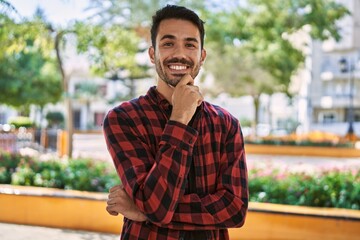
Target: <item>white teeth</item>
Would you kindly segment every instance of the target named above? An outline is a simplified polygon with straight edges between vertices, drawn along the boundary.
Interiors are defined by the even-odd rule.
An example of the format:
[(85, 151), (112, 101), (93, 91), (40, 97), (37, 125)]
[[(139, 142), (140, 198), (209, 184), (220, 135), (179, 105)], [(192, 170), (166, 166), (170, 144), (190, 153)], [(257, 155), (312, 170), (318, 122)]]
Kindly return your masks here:
[(184, 70), (188, 68), (185, 66), (173, 65), (169, 65), (169, 68), (175, 70)]

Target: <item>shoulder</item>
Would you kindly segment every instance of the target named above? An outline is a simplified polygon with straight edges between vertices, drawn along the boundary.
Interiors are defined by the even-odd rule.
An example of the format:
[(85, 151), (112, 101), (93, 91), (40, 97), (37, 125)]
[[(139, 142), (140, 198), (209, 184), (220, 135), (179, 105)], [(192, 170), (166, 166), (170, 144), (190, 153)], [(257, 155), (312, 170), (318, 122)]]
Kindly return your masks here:
[(128, 115), (130, 116), (142, 110), (142, 105), (144, 105), (145, 98), (144, 96), (140, 96), (140, 97), (132, 99), (132, 100), (122, 102), (122, 103), (117, 106), (114, 107), (108, 111), (108, 115), (114, 115), (112, 114), (119, 115)]
[(239, 120), (234, 116), (227, 110), (217, 105), (211, 104), (207, 102), (206, 101), (204, 105), (206, 110), (205, 111), (207, 115), (208, 115), (211, 122), (215, 127), (216, 128), (221, 129), (221, 132), (225, 134), (226, 138), (231, 138), (236, 135), (241, 134), (241, 139), (242, 137), (241, 128)]
[(132, 99), (132, 100), (122, 102), (121, 104), (109, 110), (106, 115), (104, 121), (104, 125), (111, 125), (115, 124), (132, 126), (136, 126), (135, 122), (139, 117), (139, 115), (141, 115), (143, 111), (143, 107), (146, 103), (146, 97), (144, 96), (140, 96), (140, 97)]
[(207, 114), (212, 118), (216, 119), (224, 123), (230, 124), (231, 125), (235, 125), (239, 124), (239, 122), (237, 118), (232, 115), (229, 111), (220, 106), (204, 101), (204, 107), (206, 114)]

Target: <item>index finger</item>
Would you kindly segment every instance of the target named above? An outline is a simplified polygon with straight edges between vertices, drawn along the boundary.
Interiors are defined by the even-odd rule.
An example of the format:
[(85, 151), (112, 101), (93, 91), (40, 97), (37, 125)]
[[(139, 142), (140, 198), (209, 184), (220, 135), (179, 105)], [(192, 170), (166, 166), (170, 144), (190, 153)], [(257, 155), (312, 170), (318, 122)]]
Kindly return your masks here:
[(192, 85), (194, 84), (194, 80), (191, 76), (190, 74), (185, 74), (181, 79), (177, 85), (178, 86), (188, 85)]
[(109, 189), (109, 191), (110, 193), (123, 188), (123, 185), (121, 184), (117, 185), (116, 185)]

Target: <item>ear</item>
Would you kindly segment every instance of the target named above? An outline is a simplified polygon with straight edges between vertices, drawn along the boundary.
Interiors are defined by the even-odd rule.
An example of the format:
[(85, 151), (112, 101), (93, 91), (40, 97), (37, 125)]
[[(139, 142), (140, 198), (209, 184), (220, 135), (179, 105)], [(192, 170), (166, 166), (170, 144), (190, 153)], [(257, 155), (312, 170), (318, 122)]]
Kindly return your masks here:
[(149, 50), (148, 48), (148, 53), (151, 61), (154, 65), (155, 63), (155, 50), (153, 46), (150, 46)]
[(200, 64), (202, 65), (204, 62), (206, 58), (206, 56), (207, 54), (205, 49), (202, 49), (201, 52)]

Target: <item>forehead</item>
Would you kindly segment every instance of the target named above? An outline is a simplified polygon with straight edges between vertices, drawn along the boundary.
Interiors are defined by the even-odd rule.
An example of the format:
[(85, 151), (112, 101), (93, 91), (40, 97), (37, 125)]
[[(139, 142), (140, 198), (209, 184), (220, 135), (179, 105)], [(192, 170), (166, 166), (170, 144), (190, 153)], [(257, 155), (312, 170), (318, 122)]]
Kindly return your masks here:
[(196, 25), (189, 21), (180, 19), (166, 19), (162, 21), (161, 21), (159, 25), (157, 37), (157, 39), (161, 39), (164, 35), (172, 35), (176, 38), (182, 39), (191, 38), (195, 38), (199, 40), (200, 42), (200, 34), (199, 30)]

